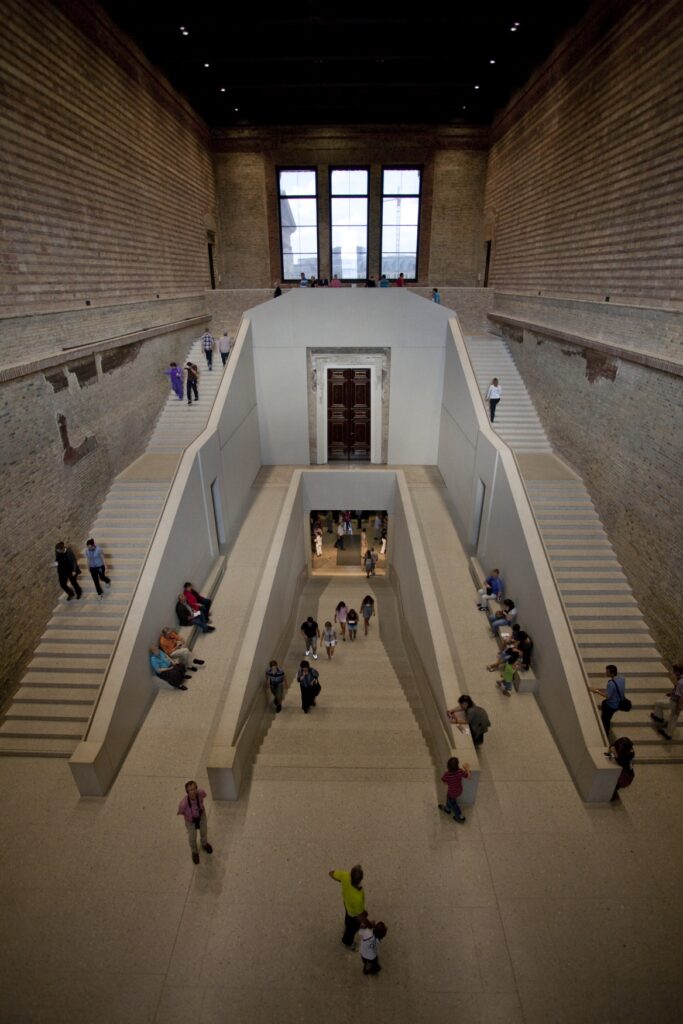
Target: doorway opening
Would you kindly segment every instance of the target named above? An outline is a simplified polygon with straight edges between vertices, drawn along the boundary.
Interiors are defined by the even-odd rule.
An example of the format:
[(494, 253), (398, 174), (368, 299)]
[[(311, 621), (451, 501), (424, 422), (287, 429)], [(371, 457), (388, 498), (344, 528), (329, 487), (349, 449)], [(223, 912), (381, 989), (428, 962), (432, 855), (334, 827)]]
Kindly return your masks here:
[(388, 563), (389, 519), (387, 510), (327, 510), (315, 509), (310, 512), (309, 521), (312, 571), (314, 575), (346, 575), (364, 577), (387, 575)]

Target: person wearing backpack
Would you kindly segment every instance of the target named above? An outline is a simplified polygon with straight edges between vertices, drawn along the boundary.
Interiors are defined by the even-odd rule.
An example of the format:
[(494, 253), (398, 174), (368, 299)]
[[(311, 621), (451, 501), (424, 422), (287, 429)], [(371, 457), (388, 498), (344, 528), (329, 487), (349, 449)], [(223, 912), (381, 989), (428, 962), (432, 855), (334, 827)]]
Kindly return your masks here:
[(626, 682), (624, 677), (618, 674), (617, 666), (610, 664), (605, 667), (605, 671), (608, 681), (604, 690), (591, 688), (591, 692), (604, 698), (601, 704), (601, 719), (606, 735), (609, 735), (611, 720), (614, 714), (619, 710), (630, 711), (631, 704), (626, 697)]

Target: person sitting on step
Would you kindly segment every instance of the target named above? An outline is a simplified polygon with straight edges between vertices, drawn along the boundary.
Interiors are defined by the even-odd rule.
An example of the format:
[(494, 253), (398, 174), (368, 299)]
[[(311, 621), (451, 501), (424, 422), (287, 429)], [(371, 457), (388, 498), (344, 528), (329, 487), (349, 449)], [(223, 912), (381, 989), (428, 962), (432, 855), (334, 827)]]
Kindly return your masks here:
[(196, 626), (204, 633), (215, 631), (215, 627), (209, 625), (208, 621), (204, 612), (193, 608), (188, 602), (184, 592), (178, 595), (176, 607), (176, 614), (180, 626)]
[(159, 639), (159, 646), (162, 651), (171, 658), (174, 663), (178, 663), (184, 666), (185, 671), (197, 672), (197, 665), (203, 665), (206, 663), (201, 659), (193, 658), (192, 653), (186, 645), (184, 638), (169, 627), (163, 627)]
[(156, 646), (150, 647), (150, 665), (155, 675), (173, 687), (182, 690), (188, 690), (183, 680), (191, 678), (185, 674), (184, 667), (173, 662), (169, 656), (162, 651)]

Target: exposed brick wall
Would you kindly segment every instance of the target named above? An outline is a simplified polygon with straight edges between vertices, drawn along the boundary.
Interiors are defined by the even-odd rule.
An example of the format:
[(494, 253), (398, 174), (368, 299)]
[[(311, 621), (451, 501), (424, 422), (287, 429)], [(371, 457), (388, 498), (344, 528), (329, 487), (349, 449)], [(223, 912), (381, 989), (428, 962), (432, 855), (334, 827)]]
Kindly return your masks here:
[(458, 127), (383, 126), (319, 128), (289, 127), (250, 129), (223, 129), (212, 132), (217, 184), (217, 200), (221, 230), (220, 279), (223, 288), (268, 287), (281, 277), (279, 226), (276, 175), (278, 167), (317, 167), (318, 175), (319, 274), (330, 277), (329, 170), (333, 167), (368, 167), (370, 171), (369, 235), (369, 273), (378, 276), (381, 220), (381, 166), (412, 165), (423, 168), (419, 256), (419, 281), (426, 284), (432, 277), (432, 265), (436, 266), (439, 286), (472, 286), (478, 284), (483, 264), (481, 217), (486, 159), (487, 132), (483, 129)]
[(486, 237), (494, 239), (489, 285), (506, 289), (560, 295), (664, 306), (683, 303), (683, 280), (680, 257), (683, 240), (683, 192), (681, 188), (683, 137), (681, 126), (683, 7), (677, 0), (626, 4), (613, 0), (601, 0), (493, 126), (486, 192)]
[(487, 158), (486, 152), (447, 150), (435, 154), (429, 279), (436, 285), (467, 286), (477, 284), (484, 265), (483, 238), (483, 208)]
[[(269, 264), (268, 224), (266, 204), (265, 170), (263, 155), (257, 152), (216, 154), (215, 168), (220, 234), (223, 241), (218, 258), (218, 288), (237, 288), (269, 286), (271, 275)], [(279, 271), (273, 276), (277, 280)]]
[(0, 313), (67, 309), (131, 299), (197, 292), (208, 286), (207, 230), (214, 217), (214, 181), (206, 127), (97, 6), (81, 0), (0, 0), (0, 20), (3, 30), (2, 87), (0, 91), (0, 214), (3, 220), (3, 280)]
[(83, 345), (199, 316), (205, 313), (205, 296), (203, 292), (174, 299), (162, 299), (143, 302), (134, 302), (53, 313), (0, 317), (0, 369), (21, 364)]
[[(7, 642), (0, 668), (0, 701), (16, 681), (39, 638), (60, 592), (52, 563), (55, 542), (67, 538), (80, 551), (114, 477), (142, 453), (170, 389), (167, 377), (161, 372), (171, 360), (181, 361), (200, 332), (195, 327), (78, 360), (71, 360), (46, 372), (0, 385), (0, 473), (2, 480), (4, 530), (0, 532), (0, 613)], [(88, 453), (73, 465), (66, 464), (58, 423), (59, 415), (65, 416), (70, 444), (77, 449), (88, 438)]]
[(670, 661), (682, 658), (683, 594), (678, 582), (683, 578), (683, 511), (681, 501), (683, 414), (683, 397), (680, 377), (610, 357), (597, 359), (576, 345), (554, 342), (540, 333), (503, 330), (507, 338), (524, 336), (522, 342), (510, 340), (509, 346), (554, 446), (581, 475), (592, 497), (652, 634)]

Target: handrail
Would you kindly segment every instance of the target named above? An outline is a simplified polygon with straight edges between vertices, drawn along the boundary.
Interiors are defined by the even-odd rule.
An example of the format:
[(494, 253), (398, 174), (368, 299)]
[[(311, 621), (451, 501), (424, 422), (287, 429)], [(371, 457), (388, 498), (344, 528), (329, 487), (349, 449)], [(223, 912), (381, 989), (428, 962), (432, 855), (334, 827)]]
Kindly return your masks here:
[[(175, 482), (184, 464), (190, 448), (209, 430), (209, 425), (215, 410), (223, 382), (222, 381), (215, 396), (204, 427), (196, 437), (191, 440), (182, 448), (161, 509), (148, 545), (123, 618), (105, 668), (100, 686), (83, 737), (83, 742), (87, 739), (107, 681), (113, 660), (117, 652), (124, 631), (127, 625), (131, 610), (143, 575), (145, 571), (150, 551), (156, 539), (165, 512), (172, 495)], [(241, 352), (242, 339), (248, 328), (250, 322), (242, 316), (232, 353), (234, 357), (233, 370)]]
[[(502, 437), (493, 429), (488, 421), (485, 404), (470, 357), (466, 342), (463, 347), (469, 368), (476, 384), (476, 389), (489, 427), (499, 442), (510, 454), (515, 465), (527, 502), (529, 512), (533, 521), (537, 536), (544, 553), (547, 565), (570, 637), (571, 641), (586, 688), (590, 693), (591, 689), (586, 670), (561, 592), (559, 584), (550, 560), (548, 550), (543, 539), (541, 529), (533, 508), (527, 487), (522, 474), (520, 465), (514, 451)], [(590, 702), (594, 715), (607, 744), (609, 740), (605, 733), (595, 702), (591, 698)], [(458, 329), (464, 343), (464, 338), (458, 324)]]

